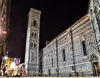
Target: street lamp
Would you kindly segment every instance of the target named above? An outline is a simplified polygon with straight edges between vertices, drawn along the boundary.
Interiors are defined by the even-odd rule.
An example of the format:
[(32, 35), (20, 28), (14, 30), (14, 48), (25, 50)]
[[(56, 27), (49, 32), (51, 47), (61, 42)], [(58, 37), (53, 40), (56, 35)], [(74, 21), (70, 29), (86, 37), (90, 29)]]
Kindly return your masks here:
[(7, 32), (6, 31), (2, 31), (3, 34), (7, 34)]
[(9, 58), (6, 56), (3, 57), (5, 61), (6, 60)]
[(0, 19), (2, 21), (5, 19), (1, 18)]

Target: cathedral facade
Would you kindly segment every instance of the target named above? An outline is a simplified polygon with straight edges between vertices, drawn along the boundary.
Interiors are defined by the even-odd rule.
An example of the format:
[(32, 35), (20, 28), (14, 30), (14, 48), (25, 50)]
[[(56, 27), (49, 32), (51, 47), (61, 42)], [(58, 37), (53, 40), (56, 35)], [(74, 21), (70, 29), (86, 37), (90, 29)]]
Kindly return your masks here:
[(55, 38), (52, 41), (48, 42), (47, 41), (46, 48), (45, 46), (42, 50), (43, 54), (42, 61), (42, 73), (43, 75), (52, 76), (75, 76), (77, 73), (77, 75), (86, 76), (90, 76), (94, 74), (97, 75), (99, 75), (100, 69), (100, 34), (99, 36), (100, 32), (100, 0), (90, 0), (89, 8), (88, 10), (88, 14), (87, 14), (71, 26)]
[[(36, 75), (36, 76), (40, 74), (39, 72), (40, 70), (42, 75), (53, 76), (75, 76), (77, 73), (77, 75), (86, 76), (90, 76), (94, 74), (99, 75), (100, 67), (100, 29), (100, 0), (89, 0), (89, 4), (88, 13), (75, 23), (59, 35), (51, 41), (49, 43), (47, 40), (46, 45), (47, 46), (43, 48), (41, 52), (42, 56), (39, 53), (39, 40), (40, 22), (40, 18), (41, 12), (37, 10), (31, 8), (29, 14), (28, 24), (27, 33), (26, 47), (25, 58), (25, 65), (26, 74), (27, 76), (31, 76)], [(41, 61), (42, 65), (40, 67), (40, 63)], [(41, 68), (42, 70), (38, 69)]]

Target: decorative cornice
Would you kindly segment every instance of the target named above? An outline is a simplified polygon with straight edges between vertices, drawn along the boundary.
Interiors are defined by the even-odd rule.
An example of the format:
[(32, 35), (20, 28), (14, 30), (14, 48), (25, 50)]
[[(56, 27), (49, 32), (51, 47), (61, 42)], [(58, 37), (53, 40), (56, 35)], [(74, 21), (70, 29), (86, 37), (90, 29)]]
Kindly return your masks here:
[(30, 7), (30, 11), (28, 15), (31, 16), (29, 15), (33, 15), (33, 13), (35, 13), (41, 15), (41, 11), (31, 8)]

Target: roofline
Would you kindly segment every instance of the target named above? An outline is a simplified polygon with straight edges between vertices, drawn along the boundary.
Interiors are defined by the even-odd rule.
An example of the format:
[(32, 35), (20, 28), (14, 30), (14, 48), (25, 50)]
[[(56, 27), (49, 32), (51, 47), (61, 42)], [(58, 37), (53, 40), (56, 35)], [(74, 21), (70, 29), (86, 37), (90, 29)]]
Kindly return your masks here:
[(58, 38), (63, 34), (69, 29), (73, 27), (83, 20), (87, 17), (88, 17), (88, 14), (87, 14), (84, 16), (73, 24), (68, 28), (65, 30), (60, 34), (48, 43), (48, 45), (43, 48), (42, 50), (46, 48), (45, 47), (48, 47), (50, 43), (51, 43)]

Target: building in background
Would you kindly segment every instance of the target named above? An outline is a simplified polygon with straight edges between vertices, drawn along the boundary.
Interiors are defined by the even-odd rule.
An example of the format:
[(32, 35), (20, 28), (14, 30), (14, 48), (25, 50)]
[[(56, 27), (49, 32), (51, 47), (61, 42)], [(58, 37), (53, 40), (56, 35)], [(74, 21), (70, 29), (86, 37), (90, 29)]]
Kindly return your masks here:
[(8, 69), (9, 71), (12, 63), (13, 62), (15, 62), (15, 58), (10, 58), (10, 56), (5, 62), (5, 66), (7, 72)]
[(46, 42), (46, 48), (45, 46), (42, 50), (43, 54), (42, 61), (42, 75), (53, 76), (73, 76), (77, 75), (86, 76), (96, 75), (96, 76), (100, 75), (100, 41), (100, 0), (89, 0), (89, 3), (88, 14), (87, 14), (71, 26), (55, 38), (51, 41), (50, 42)]
[(8, 40), (7, 40), (9, 28), (9, 24), (10, 12), (11, 0), (0, 0), (0, 60), (2, 57), (3, 56), (7, 55), (7, 48)]
[(18, 72), (20, 69), (20, 60), (22, 59), (18, 58), (14, 58), (8, 57), (5, 62), (5, 74), (6, 72), (9, 76), (11, 71), (12, 73), (12, 75), (14, 75), (18, 74)]
[(29, 13), (28, 16), (28, 20), (27, 35), (26, 44), (26, 48), (25, 52), (26, 50), (25, 55), (25, 65), (26, 75), (29, 76), (38, 76), (39, 72), (39, 43), (40, 29), (40, 19), (41, 11), (37, 10), (31, 8)]

